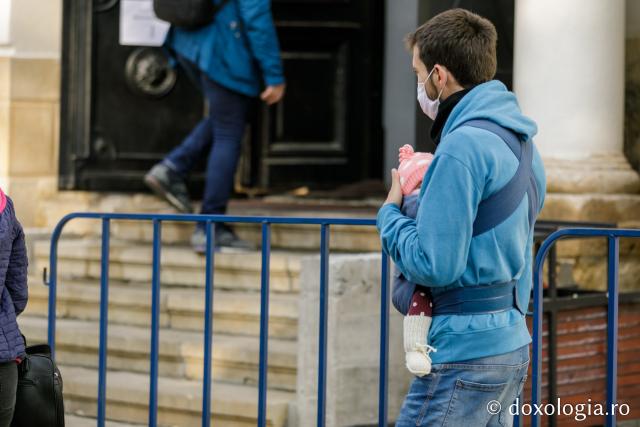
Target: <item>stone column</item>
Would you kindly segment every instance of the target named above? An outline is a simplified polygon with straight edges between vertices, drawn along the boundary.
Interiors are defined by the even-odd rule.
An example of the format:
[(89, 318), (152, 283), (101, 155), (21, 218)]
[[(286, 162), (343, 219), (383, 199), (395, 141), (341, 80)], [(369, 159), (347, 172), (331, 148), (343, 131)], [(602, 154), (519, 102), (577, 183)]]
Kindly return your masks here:
[(524, 113), (531, 117), (538, 123), (539, 131), (535, 141), (544, 159), (547, 170), (549, 193), (563, 193), (636, 194), (640, 192), (640, 180), (623, 155), (625, 32), (625, 0), (602, 0), (516, 0), (514, 63), (514, 88)]

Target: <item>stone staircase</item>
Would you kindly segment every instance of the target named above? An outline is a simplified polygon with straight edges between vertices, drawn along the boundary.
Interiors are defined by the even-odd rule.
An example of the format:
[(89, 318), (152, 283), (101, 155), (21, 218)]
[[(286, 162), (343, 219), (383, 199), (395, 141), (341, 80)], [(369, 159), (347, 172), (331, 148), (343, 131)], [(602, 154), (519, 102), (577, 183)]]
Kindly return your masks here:
[[(150, 339), (152, 228), (150, 223), (113, 221), (110, 257), (108, 365), (107, 386), (107, 427), (147, 425)], [(161, 272), (158, 415), (161, 426), (198, 426), (201, 420), (204, 298), (204, 257), (194, 254), (187, 245), (193, 226), (167, 222), (162, 227), (162, 268)], [(259, 344), (261, 255), (259, 251), (234, 253), (216, 253), (214, 278), (212, 420), (218, 426), (256, 426), (257, 390)], [(68, 427), (95, 426), (97, 386), (100, 258), (99, 221), (76, 220), (68, 225), (59, 247), (59, 283), (57, 305), (57, 357), (65, 382), (65, 399)], [(299, 279), (303, 257), (318, 253), (320, 242), (319, 226), (285, 225), (272, 225), (272, 247), (270, 279), (268, 395), (268, 425), (281, 427), (305, 426), (304, 422), (295, 423), (298, 357)], [(48, 266), (49, 241), (44, 237), (30, 248), (32, 271), (28, 309), (18, 320), (30, 343), (45, 342), (48, 289), (41, 282), (41, 269)], [(331, 226), (331, 252), (376, 252), (381, 249), (375, 227)], [(375, 209), (354, 212), (346, 210), (296, 211), (284, 205), (281, 213), (271, 207), (252, 208), (238, 204), (229, 213), (241, 215), (288, 215), (312, 217), (332, 216), (375, 217)], [(162, 211), (162, 206), (146, 195), (125, 210), (123, 200), (106, 198), (91, 207), (101, 211)], [(579, 260), (587, 255), (602, 259), (604, 252), (565, 241), (559, 248), (560, 259)], [(259, 244), (260, 226), (236, 224), (235, 229), (241, 237)], [(627, 248), (622, 245), (622, 277), (637, 277), (636, 270), (625, 273), (625, 256), (638, 256), (637, 246)], [(70, 203), (52, 205), (49, 228), (69, 209)], [(578, 274), (579, 283), (590, 283)], [(569, 269), (575, 270), (573, 260)]]
[[(148, 415), (151, 300), (151, 224), (124, 222), (113, 223), (110, 259), (107, 400), (107, 418), (114, 427), (128, 425), (146, 425)], [(204, 257), (194, 254), (186, 244), (192, 227), (184, 224), (164, 223), (161, 271), (158, 420), (162, 426), (191, 426), (200, 424), (202, 400), (204, 293)], [(216, 253), (214, 277), (212, 423), (222, 426), (255, 426), (257, 415), (257, 385), (259, 364), (260, 287), (261, 255), (259, 251), (229, 253)], [(58, 259), (57, 338), (57, 360), (63, 375), (68, 427), (95, 425), (99, 330), (100, 240), (90, 232), (81, 236), (67, 236), (60, 242)], [(269, 345), (267, 417), (269, 426), (280, 427), (290, 426), (295, 409), (298, 321), (298, 280), (302, 257), (318, 252), (320, 227), (273, 225), (270, 273)], [(30, 343), (45, 342), (48, 289), (42, 285), (39, 273), (48, 265), (49, 242), (44, 240), (35, 242), (31, 255), (34, 273), (30, 283), (30, 299), (27, 310), (19, 319), (21, 329)], [(340, 233), (332, 233), (331, 248), (335, 251), (379, 251), (379, 242), (375, 228), (340, 227)], [(241, 236), (256, 243), (260, 241), (260, 227), (238, 225), (237, 230)]]

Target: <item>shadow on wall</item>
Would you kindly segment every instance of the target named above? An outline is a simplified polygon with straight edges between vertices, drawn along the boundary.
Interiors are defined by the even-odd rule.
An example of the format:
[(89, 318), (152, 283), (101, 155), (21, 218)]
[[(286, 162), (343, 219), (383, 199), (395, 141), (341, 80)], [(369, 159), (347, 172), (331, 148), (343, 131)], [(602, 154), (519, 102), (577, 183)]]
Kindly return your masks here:
[(630, 163), (635, 170), (640, 172), (640, 36), (635, 38), (627, 39), (626, 48), (625, 109), (624, 152)]

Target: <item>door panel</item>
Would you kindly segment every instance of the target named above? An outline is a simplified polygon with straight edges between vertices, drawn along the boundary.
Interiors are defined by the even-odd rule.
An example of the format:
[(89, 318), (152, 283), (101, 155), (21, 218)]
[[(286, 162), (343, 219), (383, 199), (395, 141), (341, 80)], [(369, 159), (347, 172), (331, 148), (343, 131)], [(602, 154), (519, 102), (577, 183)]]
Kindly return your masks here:
[(261, 155), (259, 160), (260, 184), (276, 188), (308, 185), (314, 188), (329, 188), (337, 185), (369, 178), (380, 178), (382, 170), (381, 94), (382, 88), (382, 2), (377, 0), (342, 1), (338, 0), (273, 0), (273, 13), (280, 40), (287, 83), (287, 95), (282, 103), (270, 109), (263, 108), (261, 116)]

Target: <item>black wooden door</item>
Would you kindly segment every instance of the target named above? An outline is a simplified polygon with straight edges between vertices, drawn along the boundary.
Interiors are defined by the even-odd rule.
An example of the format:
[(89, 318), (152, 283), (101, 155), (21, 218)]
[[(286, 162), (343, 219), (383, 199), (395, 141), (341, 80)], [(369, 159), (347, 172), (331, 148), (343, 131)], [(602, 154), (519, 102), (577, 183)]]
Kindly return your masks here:
[(260, 152), (259, 181), (260, 185), (285, 186), (308, 184), (314, 187), (331, 187), (342, 183), (381, 177), (383, 153), (381, 123), (383, 22), (382, 0), (273, 0), (273, 13), (280, 40), (287, 83), (287, 93), (284, 101), (268, 111), (263, 107), (259, 129)]
[[(382, 135), (381, 126), (382, 0), (273, 0), (273, 11), (281, 44), (288, 87), (284, 102), (272, 108), (259, 107), (248, 133), (250, 140), (245, 142), (247, 158), (242, 164), (246, 185), (271, 188), (288, 187), (306, 184), (323, 187), (379, 176), (381, 172)], [(160, 49), (119, 45), (120, 0), (64, 0), (63, 71), (61, 118), (60, 185), (62, 189), (138, 191), (144, 189), (141, 178), (145, 172), (183, 139), (204, 114), (203, 101), (197, 90), (180, 71), (167, 71)], [(200, 192), (201, 174), (195, 173), (192, 180), (195, 197)]]

